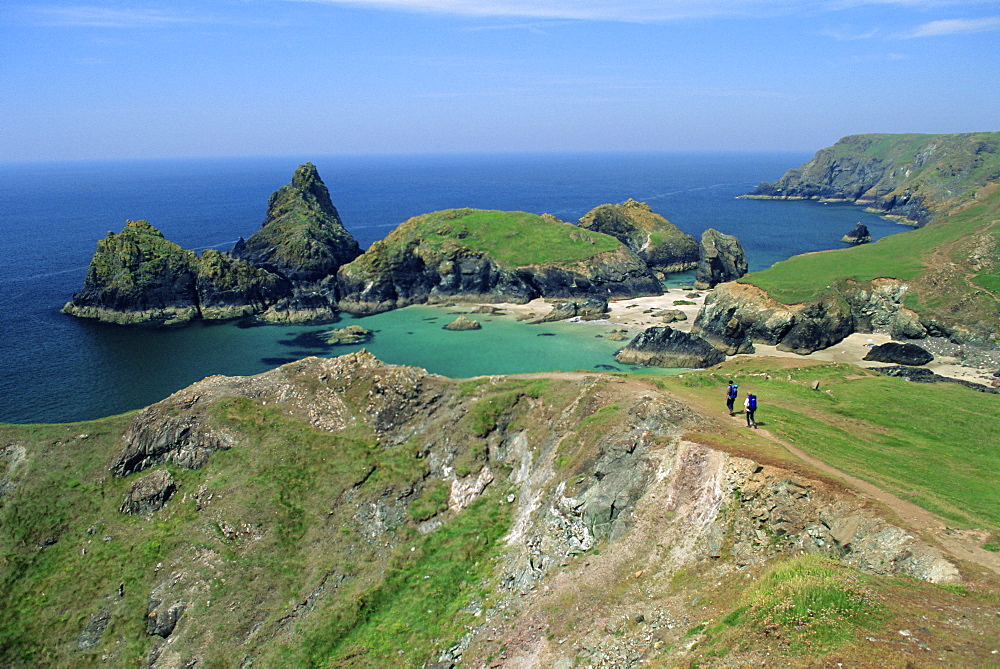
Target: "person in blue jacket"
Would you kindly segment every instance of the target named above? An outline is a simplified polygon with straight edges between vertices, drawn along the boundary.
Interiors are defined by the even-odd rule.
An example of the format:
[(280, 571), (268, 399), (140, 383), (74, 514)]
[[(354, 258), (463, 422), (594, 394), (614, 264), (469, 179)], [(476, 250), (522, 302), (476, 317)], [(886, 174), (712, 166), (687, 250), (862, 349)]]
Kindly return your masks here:
[(734, 415), (734, 404), (738, 394), (738, 385), (731, 380), (727, 389), (727, 406), (730, 416)]

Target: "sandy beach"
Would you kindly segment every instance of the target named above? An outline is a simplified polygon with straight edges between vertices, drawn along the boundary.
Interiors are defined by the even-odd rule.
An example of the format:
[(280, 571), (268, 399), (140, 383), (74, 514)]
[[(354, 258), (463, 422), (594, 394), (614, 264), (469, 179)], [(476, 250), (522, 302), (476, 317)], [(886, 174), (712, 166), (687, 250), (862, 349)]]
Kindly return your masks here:
[[(710, 291), (673, 288), (658, 296), (633, 298), (609, 302), (610, 310), (606, 318), (592, 321), (578, 321), (581, 327), (593, 325), (613, 325), (630, 332), (632, 336), (649, 327), (665, 325), (661, 315), (663, 311), (676, 309), (684, 312), (688, 319), (666, 325), (686, 332), (690, 331), (696, 316)], [(872, 347), (891, 341), (890, 335), (870, 333), (854, 333), (834, 346), (805, 355), (777, 350), (775, 346), (755, 344), (755, 353), (732, 356), (777, 357), (848, 363), (867, 368), (891, 366), (885, 363), (862, 360)], [(961, 364), (956, 357), (937, 356), (924, 367), (942, 376), (988, 385), (997, 380), (991, 375), (994, 370), (980, 369)], [(547, 300), (540, 298), (524, 304), (502, 303), (481, 305), (496, 307), (525, 321), (544, 317), (558, 300)]]

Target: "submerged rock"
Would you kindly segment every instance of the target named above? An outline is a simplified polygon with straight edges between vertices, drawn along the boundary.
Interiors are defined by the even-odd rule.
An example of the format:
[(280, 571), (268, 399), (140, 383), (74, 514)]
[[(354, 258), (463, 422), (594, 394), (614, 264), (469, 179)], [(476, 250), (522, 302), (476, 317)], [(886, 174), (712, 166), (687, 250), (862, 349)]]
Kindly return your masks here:
[(667, 327), (656, 326), (647, 329), (634, 338), (628, 345), (617, 353), (616, 360), (621, 363), (677, 368), (705, 368), (722, 362), (727, 358), (725, 354), (700, 337)]
[(722, 283), (735, 280), (745, 275), (748, 268), (746, 257), (739, 240), (734, 236), (725, 234), (713, 229), (708, 229), (702, 235), (699, 260), (695, 275), (695, 287), (699, 289), (707, 289)]
[(860, 244), (872, 242), (872, 238), (866, 226), (859, 221), (853, 229), (842, 237), (842, 242), (853, 244)]
[(453, 321), (443, 326), (443, 329), (455, 331), (478, 330), (482, 327), (479, 321), (471, 320), (464, 315), (460, 315)]

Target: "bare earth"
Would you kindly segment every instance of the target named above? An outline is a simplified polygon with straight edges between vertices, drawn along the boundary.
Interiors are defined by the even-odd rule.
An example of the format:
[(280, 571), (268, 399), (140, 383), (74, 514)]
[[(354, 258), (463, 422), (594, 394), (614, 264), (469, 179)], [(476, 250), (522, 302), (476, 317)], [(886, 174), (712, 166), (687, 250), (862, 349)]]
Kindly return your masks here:
[[(664, 310), (679, 309), (687, 315), (687, 320), (669, 324), (669, 326), (688, 333), (691, 329), (695, 318), (709, 291), (689, 290), (674, 288), (659, 296), (634, 298), (610, 302), (610, 312), (607, 318), (595, 321), (579, 321), (582, 327), (594, 324), (616, 326), (637, 333), (649, 327), (665, 325), (658, 314)], [(792, 358), (847, 363), (869, 368), (889, 366), (885, 363), (862, 360), (872, 346), (884, 344), (892, 339), (887, 335), (854, 333), (834, 346), (804, 356), (793, 353), (780, 351), (774, 346), (755, 344), (755, 353), (745, 355)], [(995, 380), (989, 371), (963, 365), (954, 357), (936, 357), (933, 361), (923, 366), (942, 376), (988, 385)], [(525, 304), (504, 303), (487, 305), (499, 308), (520, 318), (529, 319), (544, 317), (551, 309), (553, 303), (540, 298)], [(690, 302), (694, 304), (674, 304), (678, 301)]]

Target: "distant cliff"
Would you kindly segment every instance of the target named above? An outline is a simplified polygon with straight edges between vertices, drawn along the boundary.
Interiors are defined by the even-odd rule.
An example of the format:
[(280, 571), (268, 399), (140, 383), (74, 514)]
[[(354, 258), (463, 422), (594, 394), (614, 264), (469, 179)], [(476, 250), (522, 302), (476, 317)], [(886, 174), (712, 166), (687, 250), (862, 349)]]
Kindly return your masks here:
[(874, 211), (901, 218), (917, 225), (923, 225), (973, 200), (977, 189), (1000, 177), (1000, 131), (956, 134), (868, 134), (847, 136), (832, 146), (818, 151), (813, 159), (800, 167), (788, 171), (777, 182), (760, 184), (757, 189), (744, 197), (759, 198), (840, 200), (866, 205)]
[(486, 300), (526, 302), (537, 297), (572, 297), (595, 294), (610, 298), (661, 294), (660, 284), (638, 256), (615, 238), (566, 223), (551, 216), (539, 216), (522, 212), (487, 211), (472, 209), (454, 209), (419, 216), (406, 221), (353, 262), (343, 266), (337, 275), (341, 293), (340, 309), (355, 313), (374, 313), (448, 297), (460, 296)]

